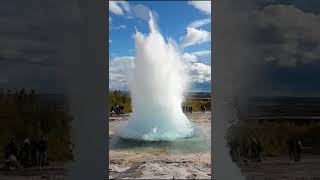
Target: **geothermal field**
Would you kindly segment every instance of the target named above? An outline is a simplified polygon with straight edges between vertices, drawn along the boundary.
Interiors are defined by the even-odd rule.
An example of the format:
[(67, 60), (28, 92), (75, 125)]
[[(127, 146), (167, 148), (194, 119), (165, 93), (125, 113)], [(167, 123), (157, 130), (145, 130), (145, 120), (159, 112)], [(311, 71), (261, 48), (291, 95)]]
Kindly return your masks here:
[(133, 178), (168, 179), (190, 179), (194, 178), (198, 179), (210, 179), (211, 177), (211, 112), (206, 112), (204, 113), (198, 112), (190, 113), (185, 116), (200, 129), (197, 129), (202, 132), (203, 136), (172, 141), (153, 141), (148, 142), (144, 141), (133, 141), (121, 139), (116, 133), (120, 127), (122, 123), (126, 123), (130, 118), (131, 114), (109, 117), (109, 141), (110, 145), (109, 156), (109, 179)]
[(135, 40), (136, 56), (133, 69), (129, 74), (129, 89), (132, 100), (132, 105), (133, 113), (126, 116), (117, 116), (117, 118), (110, 117), (109, 125), (110, 147), (109, 156), (110, 160), (109, 177), (113, 179), (128, 178), (211, 178), (210, 137), (211, 113), (194, 113), (188, 117), (183, 113), (181, 105), (184, 99), (183, 95), (187, 90), (190, 79), (186, 70), (186, 65), (172, 40), (165, 40), (158, 29), (153, 16), (150, 11), (149, 32), (146, 36), (136, 29)]

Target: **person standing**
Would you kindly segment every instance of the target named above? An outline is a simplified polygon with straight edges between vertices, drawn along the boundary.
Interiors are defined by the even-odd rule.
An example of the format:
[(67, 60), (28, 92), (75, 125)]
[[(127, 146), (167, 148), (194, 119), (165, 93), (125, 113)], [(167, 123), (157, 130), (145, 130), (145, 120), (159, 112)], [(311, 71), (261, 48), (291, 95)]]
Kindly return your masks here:
[(30, 142), (28, 138), (27, 137), (24, 141), (22, 148), (22, 165), (26, 168), (30, 166), (30, 154), (31, 156), (30, 152), (31, 148), (30, 147)]
[(302, 146), (301, 141), (300, 140), (296, 140), (296, 161), (301, 161)]
[(251, 144), (250, 143), (251, 154), (252, 152), (251, 156), (252, 154), (251, 159), (254, 161), (258, 161), (258, 145), (257, 141), (255, 137), (252, 137)]
[(18, 148), (16, 142), (15, 144), (15, 139), (13, 138), (11, 138), (6, 148), (5, 157), (5, 158), (9, 158), (12, 154), (13, 155), (17, 157), (18, 152)]
[(262, 162), (262, 153), (263, 151), (262, 146), (258, 138), (257, 141), (256, 145), (257, 147), (256, 146), (257, 152), (257, 158), (256, 156), (257, 160), (256, 158), (257, 162)]
[(116, 114), (119, 115), (120, 111), (119, 106), (118, 104), (115, 109)]
[(291, 161), (294, 160), (295, 160), (295, 144), (293, 139), (289, 139), (288, 142), (288, 151), (289, 157)]
[(48, 146), (46, 138), (43, 136), (39, 142), (38, 146), (39, 154), (39, 158), (38, 163), (39, 161), (39, 166), (42, 167), (45, 165), (47, 157), (47, 154)]
[(38, 157), (37, 156), (38, 146), (37, 142), (35, 138), (32, 138), (30, 142), (31, 154), (31, 166), (35, 167), (37, 165), (37, 161)]
[(232, 159), (234, 162), (238, 162), (240, 159), (240, 145), (237, 139), (233, 139), (230, 143), (230, 152)]
[(114, 113), (114, 109), (115, 110), (113, 105), (111, 108), (111, 117)]

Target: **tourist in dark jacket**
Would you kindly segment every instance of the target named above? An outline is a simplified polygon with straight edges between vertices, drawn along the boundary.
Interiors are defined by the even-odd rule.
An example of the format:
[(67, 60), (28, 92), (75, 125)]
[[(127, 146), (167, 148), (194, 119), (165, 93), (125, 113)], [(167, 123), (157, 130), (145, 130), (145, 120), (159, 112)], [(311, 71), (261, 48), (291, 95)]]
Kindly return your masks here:
[(295, 160), (295, 143), (293, 139), (289, 139), (288, 142), (288, 152), (290, 160)]
[(28, 138), (27, 137), (24, 141), (23, 146), (22, 144), (21, 154), (22, 152), (21, 157), (22, 165), (26, 168), (30, 166), (31, 149), (30, 142)]
[(30, 142), (31, 154), (31, 166), (33, 166), (33, 167), (37, 165), (37, 161), (38, 157), (37, 158), (38, 150), (38, 143), (35, 138), (32, 138)]
[(113, 115), (115, 110), (113, 105), (111, 108), (111, 115)]
[(48, 144), (46, 138), (43, 136), (41, 140), (40, 140), (38, 144), (39, 158), (38, 163), (39, 161), (39, 166), (42, 167), (46, 164), (47, 156)]
[(296, 148), (295, 146), (296, 152), (296, 161), (300, 161), (301, 160), (302, 146), (302, 145), (300, 140), (296, 140)]
[(18, 153), (18, 148), (16, 142), (15, 144), (15, 139), (13, 138), (11, 138), (7, 146), (6, 147), (5, 158), (9, 158), (12, 154), (13, 155), (17, 157)]

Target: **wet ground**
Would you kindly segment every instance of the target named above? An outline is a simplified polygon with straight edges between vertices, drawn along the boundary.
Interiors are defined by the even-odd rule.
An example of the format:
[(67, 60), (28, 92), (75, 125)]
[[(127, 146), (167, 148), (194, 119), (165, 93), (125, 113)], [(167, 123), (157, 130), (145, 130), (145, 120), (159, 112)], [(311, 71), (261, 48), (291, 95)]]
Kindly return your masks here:
[(110, 117), (111, 120), (109, 124), (110, 133), (109, 134), (110, 138), (109, 165), (109, 179), (134, 179), (132, 178), (142, 179), (211, 179), (211, 149), (210, 145), (211, 139), (211, 115), (210, 111), (205, 113), (195, 113), (187, 114), (188, 118), (198, 127), (203, 136), (194, 137), (194, 138), (178, 140), (173, 142), (143, 142), (120, 140), (116, 133), (119, 125), (129, 119), (130, 116), (126, 116)]

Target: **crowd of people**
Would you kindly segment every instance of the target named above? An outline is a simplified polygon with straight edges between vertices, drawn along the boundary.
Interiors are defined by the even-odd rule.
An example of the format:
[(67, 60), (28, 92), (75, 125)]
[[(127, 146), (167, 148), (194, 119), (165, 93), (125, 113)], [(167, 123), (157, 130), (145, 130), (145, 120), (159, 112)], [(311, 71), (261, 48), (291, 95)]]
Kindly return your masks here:
[(260, 141), (254, 137), (250, 137), (252, 138), (249, 138), (246, 145), (241, 146), (238, 140), (233, 140), (229, 142), (230, 148), (230, 154), (233, 161), (240, 161), (240, 159), (249, 160), (256, 162), (261, 162), (263, 158), (262, 159), (262, 154), (263, 150)]
[[(235, 162), (242, 160), (246, 161), (249, 160), (256, 162), (262, 162), (263, 158), (262, 156), (263, 150), (262, 146), (259, 140), (254, 137), (248, 139), (247, 144), (243, 145), (240, 144), (239, 141), (235, 140), (229, 141), (230, 153), (232, 160)], [(291, 161), (293, 161), (297, 162), (301, 160), (302, 146), (301, 141), (296, 139), (290, 139), (288, 142), (288, 150), (289, 156)]]
[(25, 138), (24, 142), (19, 146), (16, 142), (14, 138), (11, 138), (5, 149), (6, 167), (10, 169), (15, 169), (19, 167), (29, 168), (30, 167), (40, 167), (40, 168), (47, 164), (47, 155), (48, 145), (46, 137), (43, 136), (41, 139), (37, 140), (36, 138), (32, 138), (31, 141), (29, 138)]
[(117, 105), (115, 106), (117, 107), (112, 106), (111, 109), (111, 116), (114, 114), (119, 115), (120, 114), (124, 114), (124, 106), (120, 105), (121, 106)]
[[(120, 105), (121, 106), (117, 105), (114, 107), (115, 106), (111, 106), (110, 116), (111, 114), (111, 116), (115, 114), (118, 115), (126, 113), (124, 111), (124, 106)], [(182, 105), (182, 109), (184, 113), (192, 113), (193, 111), (193, 110), (192, 106), (188, 105), (184, 105), (183, 107)], [(203, 113), (207, 110), (206, 106), (203, 105), (199, 108), (201, 108), (201, 112), (203, 112)]]
[(183, 112), (186, 113), (192, 113), (192, 106), (188, 105), (190, 106), (186, 106), (186, 105), (182, 107)]

